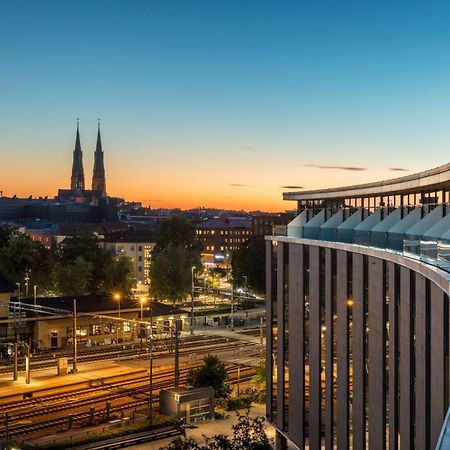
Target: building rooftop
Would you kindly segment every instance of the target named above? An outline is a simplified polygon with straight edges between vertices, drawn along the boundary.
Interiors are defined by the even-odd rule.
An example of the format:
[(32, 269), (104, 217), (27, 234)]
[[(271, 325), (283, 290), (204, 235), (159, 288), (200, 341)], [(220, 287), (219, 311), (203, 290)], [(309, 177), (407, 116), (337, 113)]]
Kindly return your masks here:
[(13, 293), (17, 289), (15, 285), (7, 280), (1, 273), (0, 276), (0, 293)]
[[(73, 301), (75, 297), (77, 301), (77, 313), (103, 313), (118, 310), (118, 302), (110, 296), (92, 295), (88, 296), (74, 296), (60, 297), (38, 298), (37, 305), (62, 310), (69, 312), (73, 312)], [(155, 316), (166, 316), (183, 314), (187, 314), (187, 311), (174, 306), (152, 301), (146, 304), (143, 310), (145, 317)], [(128, 310), (140, 310), (140, 305), (138, 301), (134, 299), (122, 299), (120, 302), (121, 311)], [(24, 303), (32, 305), (35, 300), (31, 298), (20, 300)]]
[(434, 190), (450, 189), (450, 163), (421, 172), (401, 177), (369, 183), (333, 188), (303, 191), (287, 192), (283, 193), (283, 199), (300, 201), (305, 200), (324, 200), (367, 197), (394, 195), (405, 193), (417, 193), (425, 190), (430, 192)]
[(252, 219), (243, 217), (231, 217), (229, 218), (214, 218), (200, 223), (195, 227), (198, 229), (212, 229), (216, 230), (219, 229), (252, 229)]

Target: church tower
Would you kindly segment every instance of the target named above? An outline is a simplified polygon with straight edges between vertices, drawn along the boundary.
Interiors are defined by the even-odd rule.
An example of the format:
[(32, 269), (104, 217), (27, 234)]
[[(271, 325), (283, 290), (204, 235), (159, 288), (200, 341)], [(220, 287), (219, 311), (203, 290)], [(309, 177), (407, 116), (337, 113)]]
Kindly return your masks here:
[(98, 126), (98, 130), (96, 148), (94, 155), (94, 165), (92, 183), (92, 190), (101, 192), (101, 197), (106, 197), (106, 178), (104, 164), (104, 160), (101, 140), (100, 127), (100, 120)]
[(82, 158), (82, 153), (80, 141), (79, 128), (79, 124), (77, 120), (77, 127), (75, 147), (73, 154), (73, 160), (71, 182), (71, 190), (78, 189), (85, 190), (85, 185), (84, 172)]

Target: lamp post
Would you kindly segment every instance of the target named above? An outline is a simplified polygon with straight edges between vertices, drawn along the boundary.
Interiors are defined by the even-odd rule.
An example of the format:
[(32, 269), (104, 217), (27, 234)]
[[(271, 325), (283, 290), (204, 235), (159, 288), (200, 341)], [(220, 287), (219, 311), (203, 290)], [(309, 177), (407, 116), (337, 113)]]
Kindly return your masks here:
[(195, 294), (194, 275), (194, 271), (197, 267), (193, 266), (191, 268), (191, 311), (190, 330), (190, 334), (193, 335), (194, 333), (194, 298)]
[(231, 282), (231, 305), (230, 318), (230, 322), (231, 330), (234, 331), (234, 295), (233, 286), (233, 282)]
[(140, 344), (140, 350), (142, 353), (143, 341), (143, 324), (142, 326), (143, 318), (143, 306), (146, 300), (143, 296), (141, 299), (140, 297), (140, 322), (141, 322), (139, 326)]
[(35, 285), (33, 286), (34, 290), (34, 307), (36, 307), (37, 299), (37, 285)]
[[(118, 318), (120, 319), (121, 317), (121, 310), (120, 306), (121, 295), (118, 293), (114, 294), (114, 299), (118, 301)], [(119, 333), (120, 321), (119, 319), (116, 329), (116, 333), (117, 345), (119, 342)]]
[(245, 274), (243, 277), (245, 280), (245, 288), (244, 293), (247, 294), (248, 288), (248, 278)]

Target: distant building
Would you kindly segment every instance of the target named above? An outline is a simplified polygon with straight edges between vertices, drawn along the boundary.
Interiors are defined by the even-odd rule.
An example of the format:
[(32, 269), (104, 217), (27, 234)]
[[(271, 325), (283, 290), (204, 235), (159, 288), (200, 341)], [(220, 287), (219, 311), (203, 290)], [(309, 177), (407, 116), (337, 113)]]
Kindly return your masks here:
[(53, 223), (96, 223), (106, 221), (118, 221), (118, 206), (120, 199), (108, 197), (106, 191), (106, 180), (100, 131), (100, 126), (98, 129), (96, 149), (94, 155), (94, 169), (92, 181), (92, 190), (85, 189), (85, 181), (79, 130), (78, 124), (77, 128), (70, 185), (70, 189), (59, 189), (57, 197), (53, 199), (27, 197), (29, 198), (5, 197), (0, 193), (0, 222), (11, 222), (18, 225), (24, 225), (34, 229), (38, 221), (45, 221)]
[(248, 241), (252, 235), (252, 219), (241, 217), (229, 217), (227, 218), (215, 218), (197, 224), (196, 229), (197, 238), (203, 245), (202, 256), (204, 263), (215, 264), (223, 264), (228, 257), (230, 257), (232, 252), (239, 249), (241, 245)]
[(73, 159), (70, 189), (59, 189), (58, 198), (64, 200), (72, 200), (77, 203), (96, 202), (98, 199), (107, 197), (106, 190), (106, 178), (103, 153), (100, 130), (100, 124), (98, 128), (96, 149), (94, 155), (94, 165), (92, 181), (92, 189), (88, 191), (85, 187), (85, 180), (83, 162), (83, 158), (79, 130), (79, 126), (77, 123), (77, 128), (75, 144), (75, 148), (73, 152)]
[[(0, 305), (0, 345), (14, 342), (16, 334), (19, 341), (31, 342), (33, 348), (46, 349), (58, 349), (73, 345), (73, 296), (67, 297), (38, 298), (36, 302), (43, 312), (37, 313), (33, 311), (34, 299), (22, 299), (22, 307), (14, 309), (8, 305), (10, 300), (17, 301), (13, 296), (14, 287), (9, 285), (2, 289), (3, 283), (0, 275), (0, 299), (5, 299)], [(118, 301), (108, 296), (90, 295), (92, 296), (77, 296), (77, 341), (80, 347), (87, 347), (99, 345), (106, 345), (119, 342), (138, 342), (140, 334), (139, 325), (136, 321), (140, 321), (141, 313), (140, 303), (133, 299), (122, 299), (120, 303), (120, 322), (116, 320), (119, 316), (119, 308)], [(188, 312), (173, 306), (153, 301), (147, 301), (142, 311), (143, 321), (148, 322), (146, 335), (152, 327), (154, 334), (163, 335), (169, 333), (173, 328), (175, 319), (181, 319), (182, 329), (188, 329), (189, 325)]]
[(281, 235), (286, 234), (287, 230), (287, 224), (294, 218), (296, 213), (283, 213), (263, 214), (252, 216), (252, 220), (253, 236), (259, 236), (261, 237), (269, 235)]
[(155, 235), (153, 231), (133, 228), (128, 229), (108, 234), (104, 237), (103, 244), (105, 249), (118, 256), (127, 256), (132, 260), (137, 287), (141, 285), (147, 290), (150, 283), (150, 268), (152, 251), (155, 245)]

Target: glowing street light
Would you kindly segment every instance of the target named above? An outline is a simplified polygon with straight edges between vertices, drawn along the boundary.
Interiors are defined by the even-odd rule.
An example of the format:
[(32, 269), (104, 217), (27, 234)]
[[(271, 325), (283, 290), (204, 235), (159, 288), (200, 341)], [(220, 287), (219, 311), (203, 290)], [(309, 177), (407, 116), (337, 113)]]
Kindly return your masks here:
[[(121, 302), (121, 297), (120, 293), (116, 293), (112, 295), (114, 296), (113, 297), (118, 303), (118, 318), (120, 319), (121, 317), (121, 307), (120, 300)], [(119, 342), (119, 334), (120, 320), (119, 321), (117, 325), (116, 329), (117, 345)]]

